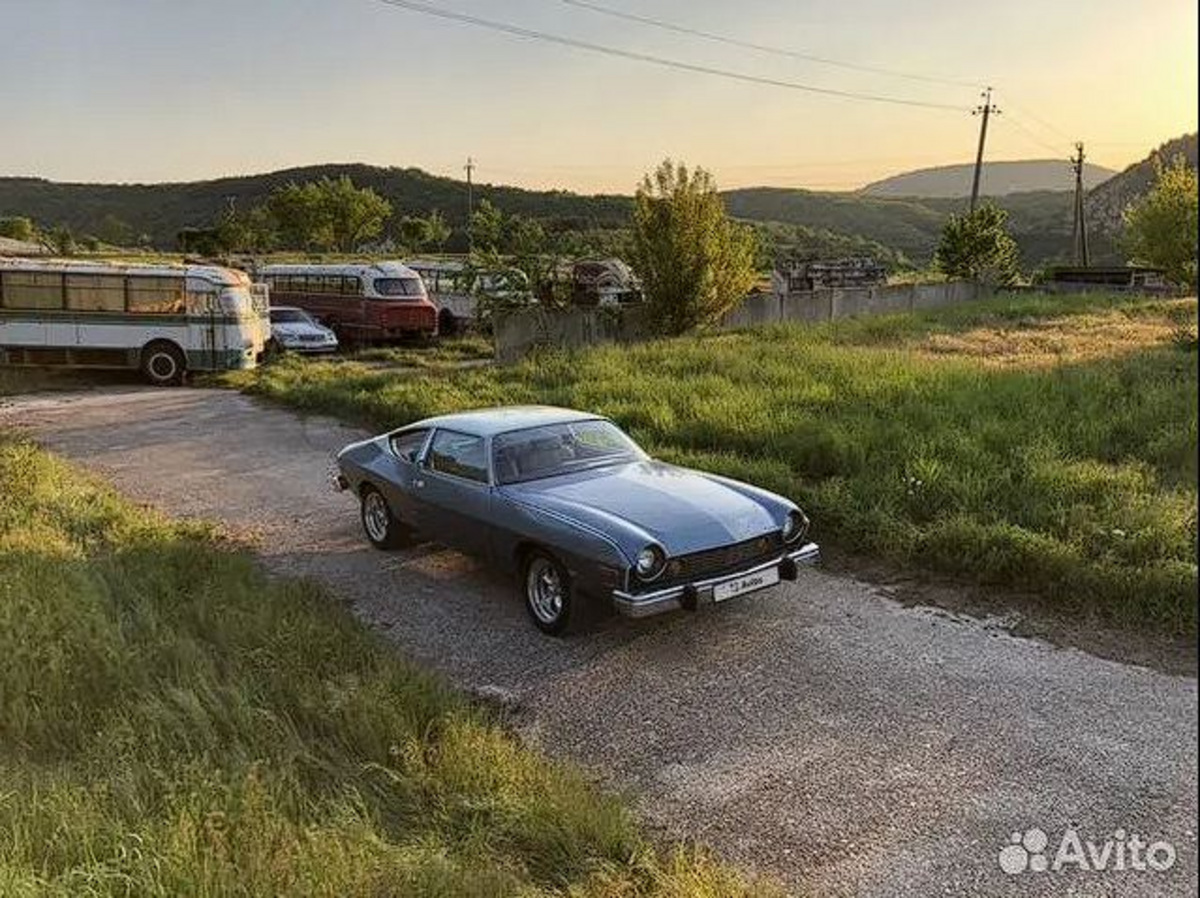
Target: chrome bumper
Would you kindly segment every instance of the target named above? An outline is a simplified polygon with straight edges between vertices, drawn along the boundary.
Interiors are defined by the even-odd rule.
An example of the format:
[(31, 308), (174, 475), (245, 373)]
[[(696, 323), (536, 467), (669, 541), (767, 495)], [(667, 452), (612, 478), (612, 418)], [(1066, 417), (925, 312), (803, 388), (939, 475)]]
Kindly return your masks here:
[(790, 566), (792, 576), (788, 576), (788, 571), (781, 569), (781, 580), (795, 579), (795, 566), (816, 564), (820, 559), (819, 545), (810, 542), (777, 558), (743, 570), (685, 584), (679, 584), (654, 591), (632, 594), (618, 589), (611, 594), (615, 609), (624, 616), (639, 618), (684, 608), (694, 609), (697, 605), (713, 603), (713, 587), (717, 584), (777, 567)]

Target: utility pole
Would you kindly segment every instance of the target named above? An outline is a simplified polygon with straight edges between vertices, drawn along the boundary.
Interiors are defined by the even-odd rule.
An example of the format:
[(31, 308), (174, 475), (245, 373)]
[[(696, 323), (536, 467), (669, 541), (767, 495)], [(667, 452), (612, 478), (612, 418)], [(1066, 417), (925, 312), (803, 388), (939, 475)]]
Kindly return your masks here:
[(1073, 227), (1073, 249), (1076, 264), (1086, 268), (1089, 264), (1089, 253), (1085, 212), (1083, 181), (1083, 171), (1085, 155), (1083, 142), (1076, 142), (1076, 155), (1070, 160), (1075, 176), (1074, 220)]
[(981, 127), (974, 173), (972, 190), (970, 202), (970, 212), (975, 212), (979, 193), (983, 160), (989, 117), (992, 113), (999, 114), (1000, 110), (992, 104), (991, 97), (992, 89), (990, 85), (982, 95), (984, 103), (972, 110), (972, 115), (982, 115)]
[(473, 182), (472, 178), (473, 172), (476, 166), (472, 157), (468, 157), (464, 167), (467, 179), (467, 191), (468, 207), (467, 226), (468, 246), (469, 250), (473, 250), (472, 220), (473, 214)]

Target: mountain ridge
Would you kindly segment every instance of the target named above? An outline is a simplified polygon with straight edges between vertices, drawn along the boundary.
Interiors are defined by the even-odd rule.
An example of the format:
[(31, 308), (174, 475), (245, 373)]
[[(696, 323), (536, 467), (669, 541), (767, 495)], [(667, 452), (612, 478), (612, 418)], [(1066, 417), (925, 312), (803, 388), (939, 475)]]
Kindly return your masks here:
[[(981, 195), (994, 197), (1042, 191), (1065, 191), (1073, 189), (1073, 177), (1069, 163), (1065, 160), (1036, 159), (984, 162), (981, 174)], [(868, 184), (858, 191), (862, 195), (875, 197), (947, 199), (970, 196), (975, 165), (968, 163), (928, 167), (900, 173)], [(1090, 189), (1117, 174), (1115, 170), (1085, 162), (1084, 169), (1084, 187)]]

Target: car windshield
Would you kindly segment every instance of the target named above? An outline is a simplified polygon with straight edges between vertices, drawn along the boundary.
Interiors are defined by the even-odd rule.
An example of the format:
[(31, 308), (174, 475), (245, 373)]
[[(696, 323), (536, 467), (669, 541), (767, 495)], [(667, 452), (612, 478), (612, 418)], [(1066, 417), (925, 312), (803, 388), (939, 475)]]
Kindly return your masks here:
[(493, 459), (497, 483), (508, 484), (556, 476), (586, 468), (634, 461), (645, 457), (641, 449), (615, 425), (605, 420), (585, 420), (573, 422), (547, 425), (501, 434), (493, 438)]
[(306, 313), (299, 309), (278, 309), (270, 309), (270, 319), (272, 323), (299, 323), (314, 324), (313, 319)]
[(410, 298), (415, 297), (421, 297), (426, 294), (420, 277), (398, 277), (396, 278), (377, 278), (374, 282), (375, 291), (382, 297)]

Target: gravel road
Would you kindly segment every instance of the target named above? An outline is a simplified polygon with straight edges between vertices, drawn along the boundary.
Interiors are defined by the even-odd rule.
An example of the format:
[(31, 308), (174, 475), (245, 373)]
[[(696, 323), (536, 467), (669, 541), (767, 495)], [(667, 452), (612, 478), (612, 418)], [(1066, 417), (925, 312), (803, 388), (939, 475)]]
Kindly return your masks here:
[[(325, 418), (304, 418), (227, 391), (111, 389), (0, 400), (0, 424), (24, 424), (45, 446), (104, 475), (125, 493), (176, 515), (214, 519), (255, 540), (270, 570), (320, 579), (406, 655), (429, 664), (465, 688), (490, 691), (514, 703), (518, 731), (550, 753), (576, 760), (633, 797), (644, 818), (670, 835), (701, 839), (734, 861), (779, 878), (799, 894), (874, 896), (982, 895), (1197, 896), (1197, 692), (1195, 678), (1173, 676), (1010, 635), (1000, 624), (896, 603), (868, 585), (817, 570), (803, 572), (798, 582), (706, 612), (633, 622), (607, 617), (585, 634), (560, 641), (541, 636), (529, 623), (513, 588), (462, 556), (429, 545), (387, 555), (365, 547), (353, 498), (330, 491), (326, 479), (332, 452), (361, 433)], [(1105, 871), (1064, 869), (1005, 873), (998, 860), (1012, 833), (1040, 827), (1050, 838), (1044, 855), (1052, 862), (1068, 826), (1084, 841), (1116, 840)], [(1114, 870), (1118, 849), (1134, 835), (1171, 843), (1177, 858), (1167, 871)], [(1004, 856), (1038, 866), (1040, 856), (1014, 847)]]

